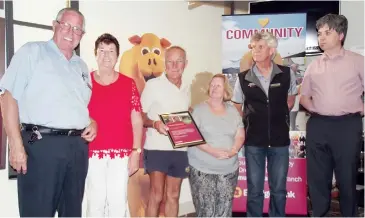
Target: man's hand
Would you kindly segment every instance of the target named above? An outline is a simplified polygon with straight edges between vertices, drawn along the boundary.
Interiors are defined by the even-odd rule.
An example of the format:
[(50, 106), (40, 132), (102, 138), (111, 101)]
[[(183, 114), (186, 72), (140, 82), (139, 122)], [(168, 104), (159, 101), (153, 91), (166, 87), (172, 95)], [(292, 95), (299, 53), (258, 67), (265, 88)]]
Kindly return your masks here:
[(16, 173), (21, 173), (26, 174), (27, 170), (27, 156), (23, 145), (21, 144), (17, 145), (10, 146), (9, 153), (9, 158), (10, 166), (18, 172)]
[(131, 176), (136, 173), (139, 169), (139, 162), (140, 154), (138, 152), (132, 151), (129, 157), (128, 164), (128, 172), (129, 176)]
[(96, 136), (97, 132), (97, 124), (96, 122), (92, 120), (88, 127), (86, 127), (81, 136), (83, 138), (87, 141), (90, 142), (94, 140)]
[(161, 134), (167, 135), (167, 131), (169, 130), (167, 126), (161, 121), (158, 121), (154, 122), (154, 123), (153, 127)]

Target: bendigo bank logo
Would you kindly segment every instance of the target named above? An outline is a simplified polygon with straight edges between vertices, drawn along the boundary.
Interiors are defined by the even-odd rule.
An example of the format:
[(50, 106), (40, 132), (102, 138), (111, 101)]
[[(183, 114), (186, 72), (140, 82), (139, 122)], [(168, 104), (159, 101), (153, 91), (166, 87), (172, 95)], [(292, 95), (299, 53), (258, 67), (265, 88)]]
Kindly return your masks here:
[(236, 187), (234, 195), (234, 198), (240, 198), (242, 195), (242, 189), (240, 187)]
[(262, 32), (266, 32), (264, 31), (270, 32), (279, 39), (280, 38), (290, 38), (295, 37), (299, 38), (300, 37), (302, 33), (303, 27), (290, 27), (270, 28), (265, 28), (270, 22), (269, 18), (259, 18), (257, 23), (261, 26), (260, 27), (256, 29), (232, 29), (226, 30), (226, 38), (229, 39), (249, 39), (254, 34), (261, 31)]
[(239, 198), (243, 196), (247, 196), (247, 189), (242, 189), (242, 188), (237, 186), (235, 190), (234, 197), (235, 198)]

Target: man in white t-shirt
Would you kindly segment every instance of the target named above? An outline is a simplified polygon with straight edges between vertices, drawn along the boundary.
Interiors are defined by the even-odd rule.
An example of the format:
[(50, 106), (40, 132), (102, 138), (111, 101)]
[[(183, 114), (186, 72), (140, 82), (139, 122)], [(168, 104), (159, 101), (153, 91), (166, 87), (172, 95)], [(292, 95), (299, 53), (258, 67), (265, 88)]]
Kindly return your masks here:
[(177, 217), (178, 213), (180, 190), (183, 179), (187, 177), (188, 169), (188, 161), (186, 148), (182, 148), (174, 149), (167, 135), (167, 128), (159, 118), (159, 114), (176, 112), (189, 110), (190, 104), (190, 86), (186, 84), (182, 81), (182, 75), (187, 64), (185, 49), (174, 45), (165, 51), (165, 72), (160, 77), (148, 80), (141, 96), (141, 100), (143, 111), (144, 125), (147, 129), (146, 138), (144, 146), (144, 162), (145, 172), (150, 176), (150, 190), (149, 199), (146, 212), (146, 217), (157, 217), (160, 206), (163, 199), (166, 183), (166, 188), (165, 217)]

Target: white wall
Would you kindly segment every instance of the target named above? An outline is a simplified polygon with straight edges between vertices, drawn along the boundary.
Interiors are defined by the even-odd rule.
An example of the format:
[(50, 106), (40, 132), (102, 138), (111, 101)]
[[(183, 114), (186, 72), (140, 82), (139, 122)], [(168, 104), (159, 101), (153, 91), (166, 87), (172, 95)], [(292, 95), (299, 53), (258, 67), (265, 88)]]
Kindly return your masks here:
[[(90, 67), (95, 68), (96, 64), (93, 51), (94, 47), (94, 43), (98, 36), (106, 32), (110, 33), (117, 37), (122, 51), (129, 49), (133, 46), (127, 39), (135, 34), (139, 35), (149, 32), (155, 33), (157, 36), (166, 38), (174, 45), (180, 45), (186, 49), (189, 63), (186, 70), (186, 75), (185, 79), (190, 82), (195, 73), (203, 71), (208, 71), (216, 73), (221, 72), (221, 55), (220, 24), (221, 16), (223, 13), (223, 8), (218, 8), (210, 6), (201, 6), (192, 10), (188, 10), (187, 2), (183, 1), (155, 1), (151, 2), (147, 1), (143, 2), (105, 1), (85, 1), (80, 3), (80, 8), (86, 17), (86, 33), (81, 44), (81, 56), (86, 60)], [(101, 15), (104, 11), (109, 16)], [(118, 62), (116, 68), (120, 65)]]
[[(81, 56), (87, 62), (89, 66), (95, 68), (96, 64), (93, 55), (93, 50), (94, 42), (99, 35), (105, 32), (109, 32), (117, 37), (121, 46), (121, 51), (128, 49), (131, 46), (127, 39), (134, 34), (140, 34), (146, 32), (152, 32), (157, 34), (161, 37), (165, 37), (175, 44), (183, 46), (188, 52), (189, 65), (186, 70), (186, 75), (185, 80), (191, 81), (195, 73), (203, 71), (208, 71), (216, 73), (221, 71), (221, 33), (220, 35), (221, 16), (223, 13), (223, 8), (216, 8), (208, 6), (202, 6), (190, 11), (187, 8), (187, 2), (148, 2), (150, 1), (138, 2), (96, 1), (81, 1), (80, 8), (86, 17), (87, 32), (81, 44), (82, 52)], [(359, 2), (341, 1), (341, 11), (349, 20), (349, 30), (345, 46), (364, 45), (364, 5), (363, 1)], [(18, 217), (16, 181), (8, 181), (8, 169), (0, 170), (0, 217)], [(183, 192), (182, 201), (187, 201), (190, 196), (184, 196), (185, 192)], [(33, 13), (33, 16), (42, 16), (42, 13)]]
[(363, 0), (359, 1), (341, 1), (340, 4), (340, 13), (348, 18), (348, 29), (347, 36), (344, 47), (346, 48), (350, 48), (354, 46), (364, 46), (364, 1)]

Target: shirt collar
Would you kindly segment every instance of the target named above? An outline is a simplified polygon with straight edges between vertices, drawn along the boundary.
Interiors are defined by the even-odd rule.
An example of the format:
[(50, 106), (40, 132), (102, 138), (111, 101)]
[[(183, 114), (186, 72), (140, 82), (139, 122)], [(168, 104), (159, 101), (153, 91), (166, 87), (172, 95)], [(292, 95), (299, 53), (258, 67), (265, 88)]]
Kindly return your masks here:
[[(47, 43), (50, 48), (61, 58), (63, 58), (67, 60), (64, 55), (60, 50), (58, 47), (55, 43), (53, 39), (52, 39), (47, 42)], [(72, 54), (72, 56), (70, 60), (68, 61), (73, 62), (77, 62), (79, 61), (79, 57), (77, 56), (75, 51), (73, 51)]]
[(167, 79), (167, 76), (166, 71), (165, 73), (164, 71), (160, 77), (161, 79), (167, 82), (175, 87), (180, 90), (183, 90), (185, 88), (185, 84), (183, 80), (182, 80), (180, 88), (179, 88), (172, 83)]
[(333, 60), (335, 59), (344, 57), (345, 53), (345, 49), (343, 48), (341, 48), (340, 52), (332, 57), (328, 56), (328, 54), (324, 53), (322, 54), (321, 59), (324, 61), (329, 60)]
[[(271, 75), (273, 76), (277, 74), (282, 73), (282, 71), (274, 62), (270, 62), (272, 63), (271, 67), (270, 74)], [(252, 72), (258, 77), (262, 76), (261, 77), (263, 76), (260, 74), (255, 62), (254, 62), (253, 66), (251, 68), (251, 72)]]

